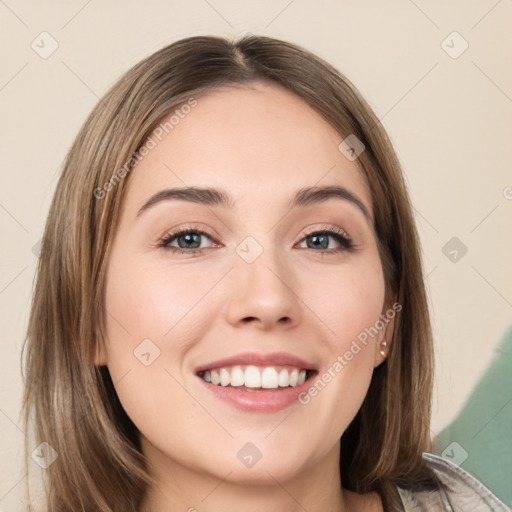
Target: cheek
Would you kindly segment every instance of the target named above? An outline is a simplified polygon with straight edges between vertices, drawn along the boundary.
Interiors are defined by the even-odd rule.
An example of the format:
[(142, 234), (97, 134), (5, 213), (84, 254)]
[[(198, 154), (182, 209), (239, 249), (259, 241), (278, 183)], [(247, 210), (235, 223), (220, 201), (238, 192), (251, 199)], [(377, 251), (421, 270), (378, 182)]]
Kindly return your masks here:
[(205, 309), (196, 307), (216, 282), (216, 272), (197, 272), (160, 262), (145, 266), (139, 261), (126, 260), (109, 268), (105, 297), (108, 314), (108, 339), (111, 344), (120, 343), (120, 340), (126, 340), (135, 345), (148, 337), (163, 348), (175, 338), (171, 333), (183, 330), (182, 323), (194, 325), (199, 309), (203, 318)]
[(350, 347), (350, 342), (367, 329), (375, 324), (382, 312), (385, 294), (385, 285), (379, 259), (360, 260), (354, 265), (344, 265), (322, 273), (317, 273), (312, 285), (308, 288), (309, 292), (307, 303), (311, 309), (323, 322), (331, 334), (328, 338), (328, 343), (331, 350), (344, 351)]
[(328, 274), (317, 274), (314, 288), (315, 292), (310, 294), (311, 308), (327, 327), (330, 334), (323, 339), (323, 365), (315, 382), (301, 398), (301, 402), (308, 410), (308, 414), (317, 419), (319, 424), (326, 425), (329, 432), (322, 433), (328, 438), (338, 439), (355, 416), (363, 401), (371, 381), (375, 360), (376, 338), (381, 332), (379, 320), (384, 302), (385, 286), (381, 267), (378, 259), (364, 261), (360, 264), (343, 266)]
[(217, 308), (218, 302), (204, 300), (212, 289), (222, 278), (227, 270), (211, 264), (207, 272), (194, 270), (194, 265), (171, 265), (165, 258), (155, 259), (149, 264), (136, 255), (123, 258), (119, 254), (130, 254), (129, 249), (113, 252), (108, 271), (105, 289), (108, 367), (121, 401), (129, 416), (143, 422), (155, 417), (162, 419), (155, 411), (169, 410), (169, 400), (181, 407), (193, 411), (196, 405), (177, 383), (184, 380), (182, 363), (191, 346), (203, 336), (208, 327), (218, 314)]
[[(184, 377), (180, 363), (189, 347), (200, 333), (207, 314), (215, 315), (214, 306), (201, 307), (201, 300), (215, 283), (215, 274), (210, 278), (201, 273), (189, 271), (160, 262), (149, 266), (134, 258), (117, 258), (114, 264), (110, 265), (105, 290), (108, 361), (108, 368), (117, 393), (124, 409), (140, 431), (151, 433), (163, 445), (171, 445), (175, 453), (181, 453), (182, 434), (172, 429), (162, 429), (162, 425), (168, 426), (181, 423), (205, 421), (197, 404), (182, 387)], [(181, 411), (179, 421), (176, 417), (176, 411)]]

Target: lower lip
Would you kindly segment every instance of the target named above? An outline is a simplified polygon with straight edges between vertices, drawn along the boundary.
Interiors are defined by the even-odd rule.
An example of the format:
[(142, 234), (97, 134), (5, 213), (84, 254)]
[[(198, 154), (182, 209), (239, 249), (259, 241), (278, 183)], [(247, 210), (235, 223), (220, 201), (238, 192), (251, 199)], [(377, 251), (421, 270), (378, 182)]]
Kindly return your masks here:
[(312, 384), (315, 376), (312, 376), (301, 385), (294, 387), (288, 387), (276, 391), (270, 390), (247, 391), (236, 387), (215, 385), (205, 381), (200, 377), (198, 377), (201, 381), (214, 396), (243, 411), (267, 413), (276, 412), (290, 406), (298, 401), (298, 395), (307, 390)]

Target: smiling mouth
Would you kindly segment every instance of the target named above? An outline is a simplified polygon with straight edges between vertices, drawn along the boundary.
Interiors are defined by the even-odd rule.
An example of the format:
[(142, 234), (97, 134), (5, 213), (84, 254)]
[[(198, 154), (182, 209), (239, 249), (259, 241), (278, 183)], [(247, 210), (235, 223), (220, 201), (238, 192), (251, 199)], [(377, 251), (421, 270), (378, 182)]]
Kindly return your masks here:
[(231, 387), (247, 391), (276, 391), (299, 386), (303, 384), (317, 373), (315, 370), (311, 370), (290, 366), (268, 366), (264, 367), (252, 365), (235, 365), (237, 366), (216, 368), (198, 372), (198, 376), (208, 383), (216, 386), (225, 387)]

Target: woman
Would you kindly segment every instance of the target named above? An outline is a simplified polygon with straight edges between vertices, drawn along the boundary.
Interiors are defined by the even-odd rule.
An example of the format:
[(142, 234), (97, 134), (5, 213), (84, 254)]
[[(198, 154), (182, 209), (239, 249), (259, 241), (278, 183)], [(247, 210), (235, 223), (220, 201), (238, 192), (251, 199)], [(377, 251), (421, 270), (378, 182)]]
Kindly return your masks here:
[(457, 467), (430, 454), (429, 426), (433, 364), (431, 333), (416, 231), (399, 163), (378, 119), (348, 80), (321, 59), (290, 43), (252, 35), (233, 43), (218, 37), (191, 37), (169, 45), (135, 66), (113, 86), (86, 121), (67, 157), (47, 221), (26, 345), (25, 422), (33, 421), (48, 481), (47, 509), (57, 511), (276, 510), (398, 511), (403, 510), (507, 510), (497, 498)]

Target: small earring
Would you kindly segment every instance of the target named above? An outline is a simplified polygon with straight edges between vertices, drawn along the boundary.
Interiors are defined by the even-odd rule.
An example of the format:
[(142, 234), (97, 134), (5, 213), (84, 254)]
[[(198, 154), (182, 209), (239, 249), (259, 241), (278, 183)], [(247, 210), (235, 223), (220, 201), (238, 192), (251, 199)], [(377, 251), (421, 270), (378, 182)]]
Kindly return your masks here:
[(386, 340), (383, 340), (381, 343), (382, 350), (381, 348), (380, 352), (381, 356), (385, 357), (386, 354), (385, 349), (387, 347), (387, 343)]

